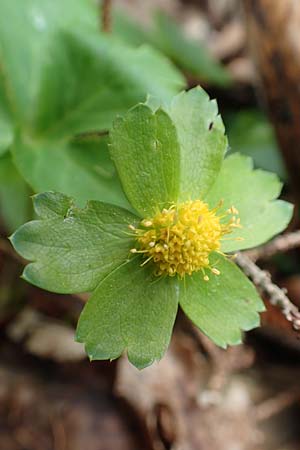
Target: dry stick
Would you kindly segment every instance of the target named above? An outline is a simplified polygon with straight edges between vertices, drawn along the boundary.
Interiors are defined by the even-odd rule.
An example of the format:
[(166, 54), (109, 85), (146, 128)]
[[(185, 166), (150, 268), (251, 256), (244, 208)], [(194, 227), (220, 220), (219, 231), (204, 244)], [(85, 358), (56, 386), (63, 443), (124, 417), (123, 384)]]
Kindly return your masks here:
[(100, 138), (104, 136), (108, 136), (109, 132), (108, 130), (104, 130), (100, 131), (89, 131), (76, 134), (75, 135), (73, 139), (75, 140), (88, 139)]
[(101, 29), (102, 31), (107, 33), (111, 32), (111, 14), (112, 0), (103, 0), (100, 4), (101, 12), (100, 10), (101, 24)]
[(260, 422), (260, 421), (264, 421), (269, 419), (273, 416), (280, 413), (280, 412), (298, 402), (299, 396), (299, 389), (294, 388), (283, 392), (276, 396), (268, 399), (258, 405), (254, 409), (254, 415), (256, 420)]
[(271, 277), (269, 273), (261, 269), (246, 255), (242, 253), (238, 253), (236, 256), (235, 261), (249, 278), (250, 277), (254, 283), (259, 289), (267, 294), (271, 304), (280, 308), (283, 314), (288, 321), (291, 322), (295, 330), (300, 330), (300, 312), (296, 306), (289, 299), (286, 294), (285, 290), (280, 288), (272, 282)]
[(259, 259), (267, 259), (275, 255), (275, 254), (285, 252), (295, 248), (300, 247), (300, 231), (296, 231), (289, 233), (285, 234), (274, 239), (270, 242), (266, 244), (251, 250), (244, 252), (251, 260), (255, 262)]

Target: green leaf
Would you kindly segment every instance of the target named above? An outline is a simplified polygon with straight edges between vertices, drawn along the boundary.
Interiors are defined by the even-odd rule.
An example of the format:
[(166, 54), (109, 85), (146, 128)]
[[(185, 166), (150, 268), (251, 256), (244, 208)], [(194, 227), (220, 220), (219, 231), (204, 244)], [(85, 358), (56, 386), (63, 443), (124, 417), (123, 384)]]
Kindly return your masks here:
[(116, 36), (122, 41), (134, 46), (140, 46), (146, 43), (151, 43), (150, 31), (146, 28), (144, 24), (138, 22), (132, 17), (128, 15), (128, 11), (120, 6), (115, 4), (115, 7), (113, 7), (112, 16), (112, 33)]
[[(6, 94), (6, 84), (5, 75), (2, 67), (0, 71), (0, 156), (6, 153), (13, 140), (14, 132), (13, 126), (11, 118), (10, 108)], [(1, 46), (0, 49), (1, 52)]]
[(151, 364), (162, 357), (169, 343), (171, 334), (177, 311), (177, 299), (176, 280), (170, 278), (158, 279), (153, 276), (151, 267), (140, 267), (140, 258), (134, 258), (118, 268), (102, 281), (92, 295), (81, 314), (77, 331), (77, 340), (85, 343), (87, 353), (91, 359), (114, 359), (120, 356), (123, 351), (127, 351), (129, 360), (137, 367), (141, 369)]
[(180, 304), (184, 311), (197, 327), (218, 345), (225, 348), (229, 345), (235, 345), (241, 343), (241, 330), (247, 331), (259, 326), (259, 317), (258, 312), (264, 311), (264, 305), (253, 285), (235, 264), (221, 256), (215, 255), (211, 260), (211, 264), (215, 264), (222, 274), (218, 276), (211, 274), (209, 282), (203, 281), (203, 274), (199, 272), (190, 277), (185, 277), (185, 283), (180, 283)]
[(124, 118), (120, 118), (115, 121), (111, 131), (111, 154), (117, 169), (125, 192), (132, 205), (143, 217), (150, 216), (167, 205), (176, 201), (178, 196), (180, 147), (178, 143), (176, 130), (169, 116), (161, 109), (154, 112), (146, 105), (140, 104), (129, 111)]
[(273, 128), (263, 113), (257, 109), (251, 109), (247, 110), (239, 110), (235, 112), (230, 112), (227, 116), (223, 117), (225, 122), (228, 139), (230, 143), (231, 152), (239, 152), (252, 158), (254, 162), (255, 167), (276, 173), (282, 180), (287, 180), (287, 174), (282, 157), (277, 144)]
[[(119, 184), (114, 175), (108, 184), (104, 181), (102, 175), (96, 176), (95, 167), (102, 169), (98, 163), (99, 158), (85, 158), (82, 151), (72, 141), (75, 134), (108, 129), (115, 115), (124, 112), (136, 103), (145, 99), (148, 92), (168, 100), (184, 85), (183, 77), (167, 59), (156, 50), (145, 46), (135, 49), (121, 43), (112, 37), (98, 32), (98, 9), (92, 0), (79, 0), (75, 3), (71, 0), (4, 0), (1, 4), (0, 31), (0, 133), (0, 153), (6, 151), (13, 141), (13, 131), (18, 130), (13, 146), (15, 165), (34, 191), (44, 191), (50, 189), (61, 190), (82, 200), (97, 198), (123, 205), (127, 204)], [(76, 159), (85, 160), (82, 170)]]
[(23, 223), (30, 219), (32, 214), (32, 210), (29, 198), (30, 193), (29, 189), (12, 162), (10, 154), (8, 153), (0, 157), (0, 212), (3, 223), (7, 231), (11, 232)]
[[(13, 127), (11, 122), (7, 115), (1, 109), (1, 103), (0, 105), (0, 156), (4, 154), (7, 151), (13, 140)], [(1, 95), (0, 97), (0, 103), (1, 101)]]
[[(170, 97), (177, 88), (176, 80), (172, 81), (173, 72), (167, 63), (150, 49), (133, 50), (100, 37), (96, 39), (83, 39), (66, 32), (60, 34), (61, 42), (58, 38), (53, 44), (58, 53), (49, 53), (48, 64), (44, 66), (41, 86), (36, 107), (36, 112), (30, 133), (24, 132), (13, 148), (15, 161), (21, 173), (36, 192), (48, 190), (57, 190), (76, 197), (81, 201), (96, 199), (114, 203), (124, 206), (128, 205), (118, 181), (114, 175), (108, 180), (94, 171), (95, 165), (100, 166), (101, 155), (94, 152), (95, 160), (87, 158), (83, 168), (78, 162), (76, 154), (85, 152), (79, 150), (77, 145), (71, 143), (72, 134), (109, 127), (115, 114), (123, 111), (146, 96), (147, 91), (156, 93), (160, 96)], [(73, 180), (75, 172), (77, 181)]]
[(35, 142), (29, 139), (23, 140), (16, 140), (13, 147), (13, 153), (17, 166), (36, 192), (40, 192), (44, 190), (54, 190), (74, 197), (81, 206), (88, 200), (99, 200), (129, 208), (131, 208), (124, 194), (108, 151), (107, 138), (98, 139), (76, 140), (68, 142), (62, 141), (49, 141)]
[(146, 42), (157, 48), (170, 58), (181, 69), (186, 73), (195, 77), (205, 82), (222, 87), (228, 87), (231, 83), (231, 79), (230, 75), (226, 70), (209, 52), (203, 43), (191, 39), (186, 36), (180, 26), (173, 19), (162, 12), (161, 11), (154, 16), (154, 22), (151, 27), (147, 28), (134, 21), (131, 17), (127, 16), (126, 11), (121, 11), (119, 6), (114, 10), (113, 19), (113, 33), (119, 37), (124, 41), (137, 46)]
[(147, 105), (140, 105), (133, 109), (122, 119), (117, 120), (114, 125), (111, 134), (112, 147), (111, 152), (128, 199), (141, 215), (151, 215), (164, 207), (168, 203), (200, 198), (208, 191), (220, 170), (227, 145), (227, 140), (224, 134), (224, 126), (215, 101), (211, 101), (205, 91), (198, 87), (186, 92), (182, 92), (174, 98), (170, 106), (165, 102), (163, 108), (156, 109), (160, 102), (156, 97), (150, 96), (147, 101)]
[(0, 120), (0, 156), (6, 152), (13, 139), (13, 136), (12, 129), (9, 123), (1, 120), (1, 117)]
[(24, 1), (14, 0), (1, 0), (0, 33), (0, 53), (1, 71), (3, 76), (1, 80), (11, 112), (15, 119), (24, 123), (32, 115), (34, 103), (39, 87), (39, 80), (42, 66), (47, 60), (48, 56), (46, 48), (54, 33), (59, 29), (67, 28), (75, 29), (79, 27), (83, 30), (97, 29), (97, 21), (96, 8), (91, 1), (87, 0), (44, 0), (28, 0)]
[(23, 277), (33, 284), (47, 290), (60, 293), (71, 293), (91, 291), (99, 284), (100, 280), (126, 260), (133, 245), (133, 241), (128, 232), (128, 224), (138, 224), (138, 219), (126, 210), (110, 205), (94, 201), (90, 201), (84, 209), (80, 209), (75, 206), (72, 199), (62, 194), (54, 193), (44, 193), (34, 197), (35, 212), (40, 216), (40, 220), (35, 220), (24, 225), (15, 232), (11, 239), (13, 245), (20, 255), (31, 262), (24, 270)]
[(218, 111), (216, 100), (210, 100), (208, 95), (201, 87), (197, 87), (187, 92), (183, 92), (179, 94), (174, 98), (168, 111), (176, 127), (180, 148), (180, 189), (179, 200), (184, 201), (188, 199), (197, 199), (203, 196), (209, 189), (214, 182), (217, 175), (220, 170), (227, 147), (227, 139), (224, 133), (224, 126)]
[(145, 98), (147, 93), (151, 93), (163, 98), (169, 99), (183, 87), (183, 80), (167, 60), (154, 50), (145, 46), (138, 49), (133, 49), (117, 41), (110, 36), (100, 35), (87, 35), (67, 31), (59, 33), (48, 48), (48, 58), (43, 67), (41, 82), (34, 120), (35, 131), (39, 134), (60, 137), (68, 136), (86, 131), (108, 129), (117, 113), (124, 113), (127, 109)]
[(281, 191), (282, 185), (277, 176), (273, 174), (260, 170), (253, 170), (253, 164), (251, 159), (238, 154), (233, 154), (224, 161), (221, 171), (212, 189), (209, 193), (206, 199), (211, 207), (216, 206), (222, 198), (225, 202), (219, 212), (220, 213), (233, 206), (238, 209), (242, 227), (229, 235), (228, 238), (233, 239), (237, 237), (243, 238), (243, 241), (228, 240), (223, 242), (221, 251), (228, 252), (254, 247), (260, 245), (285, 229), (291, 218), (293, 210), (293, 206), (285, 201), (276, 200)]
[(151, 34), (151, 43), (155, 45), (180, 67), (187, 73), (198, 77), (202, 80), (218, 86), (227, 87), (231, 81), (230, 75), (222, 65), (210, 55), (208, 50), (202, 45), (186, 37), (178, 24), (164, 13), (160, 12), (155, 16), (154, 28)]

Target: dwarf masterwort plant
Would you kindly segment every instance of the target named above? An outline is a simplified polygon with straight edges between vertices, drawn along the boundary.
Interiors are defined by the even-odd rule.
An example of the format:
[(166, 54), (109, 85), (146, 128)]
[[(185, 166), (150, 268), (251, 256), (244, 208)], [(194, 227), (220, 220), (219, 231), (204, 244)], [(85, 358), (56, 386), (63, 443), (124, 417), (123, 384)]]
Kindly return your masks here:
[(235, 154), (224, 158), (228, 146), (223, 124), (215, 101), (211, 101), (200, 87), (177, 95), (170, 104), (159, 106), (154, 98), (132, 108), (124, 117), (116, 119), (110, 133), (110, 153), (130, 205), (128, 209), (98, 201), (90, 201), (84, 209), (78, 208), (72, 199), (60, 193), (48, 192), (34, 196), (34, 206), (38, 219), (23, 225), (12, 237), (12, 242), (18, 252), (30, 262), (24, 270), (23, 277), (35, 285), (54, 292), (63, 293), (91, 292), (91, 296), (80, 317), (77, 330), (77, 340), (84, 343), (90, 359), (114, 359), (126, 351), (129, 359), (136, 367), (142, 368), (161, 358), (168, 346), (179, 304), (190, 320), (217, 344), (223, 347), (240, 343), (242, 330), (249, 330), (259, 325), (259, 314), (264, 308), (256, 289), (234, 263), (234, 252), (261, 244), (284, 229), (291, 218), (292, 208), (287, 202), (276, 200), (281, 190), (281, 184), (275, 175), (259, 170), (254, 170), (250, 158)]

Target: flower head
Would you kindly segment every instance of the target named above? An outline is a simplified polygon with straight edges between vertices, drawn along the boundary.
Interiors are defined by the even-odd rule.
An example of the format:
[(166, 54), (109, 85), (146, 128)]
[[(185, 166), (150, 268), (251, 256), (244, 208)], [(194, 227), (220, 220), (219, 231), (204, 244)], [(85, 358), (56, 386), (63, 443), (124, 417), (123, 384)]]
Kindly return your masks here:
[(248, 330), (259, 325), (259, 311), (263, 311), (263, 305), (253, 285), (226, 255), (261, 244), (286, 227), (291, 216), (292, 206), (276, 198), (280, 192), (281, 184), (276, 176), (253, 168), (250, 159), (240, 155), (233, 155), (224, 159), (227, 147), (223, 124), (215, 104), (200, 87), (177, 95), (167, 106), (159, 107), (153, 99), (132, 109), (123, 117), (116, 120), (110, 134), (111, 145), (110, 152), (128, 201), (121, 196), (116, 201), (127, 208), (91, 200), (84, 209), (77, 208), (70, 197), (56, 193), (40, 194), (33, 199), (38, 220), (23, 225), (12, 237), (13, 244), (20, 254), (31, 262), (24, 270), (23, 277), (32, 283), (49, 290), (62, 293), (93, 292), (80, 317), (76, 338), (84, 343), (91, 359), (114, 359), (126, 350), (131, 362), (141, 369), (162, 357), (168, 345), (179, 304), (191, 320), (218, 345), (223, 347), (241, 342), (241, 330)]
[[(217, 215), (218, 207), (210, 210), (207, 204), (200, 200), (183, 202), (178, 205), (171, 205), (168, 209), (164, 209), (152, 218), (142, 219), (139, 228), (131, 227), (136, 237), (136, 246), (130, 250), (134, 254), (141, 253), (145, 259), (141, 264), (144, 265), (152, 260), (155, 267), (155, 274), (172, 276), (179, 275), (182, 279), (186, 274), (191, 276), (193, 272), (201, 270), (205, 281), (210, 280), (207, 271), (219, 276), (220, 272), (216, 267), (212, 267), (209, 260), (210, 252), (216, 252), (220, 253), (221, 241), (225, 235), (229, 234), (236, 228), (241, 226), (236, 216), (238, 212), (233, 206), (222, 216)], [(220, 221), (226, 217), (225, 223)]]

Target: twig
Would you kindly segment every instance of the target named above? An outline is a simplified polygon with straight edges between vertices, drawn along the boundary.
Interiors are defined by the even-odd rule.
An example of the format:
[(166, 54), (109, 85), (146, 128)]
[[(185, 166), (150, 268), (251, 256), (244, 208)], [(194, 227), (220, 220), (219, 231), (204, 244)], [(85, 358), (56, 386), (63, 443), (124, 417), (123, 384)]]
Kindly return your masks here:
[(101, 12), (100, 10), (101, 23), (101, 27), (102, 31), (107, 33), (111, 32), (111, 14), (112, 0), (103, 0), (100, 3)]
[(278, 237), (266, 244), (246, 252), (245, 253), (251, 260), (255, 262), (259, 259), (267, 259), (275, 255), (275, 254), (285, 252), (295, 248), (300, 247), (300, 231), (296, 231), (294, 232), (288, 233)]
[(276, 396), (268, 399), (263, 402), (255, 407), (254, 411), (255, 419), (258, 421), (265, 421), (278, 414), (285, 409), (291, 406), (299, 400), (299, 390), (293, 389), (283, 392)]
[(250, 277), (256, 286), (268, 295), (269, 300), (272, 305), (279, 307), (287, 320), (292, 323), (294, 330), (300, 330), (300, 312), (296, 306), (288, 298), (285, 290), (280, 288), (272, 282), (271, 277), (269, 273), (259, 268), (247, 255), (240, 253), (236, 255), (235, 261), (240, 267), (246, 275)]
[(87, 139), (91, 139), (100, 138), (104, 136), (108, 136), (109, 133), (108, 130), (104, 130), (100, 131), (89, 131), (76, 134), (73, 138), (75, 140)]
[(53, 420), (52, 424), (53, 444), (54, 450), (65, 450), (67, 447), (67, 442), (66, 433), (63, 421), (61, 420)]

